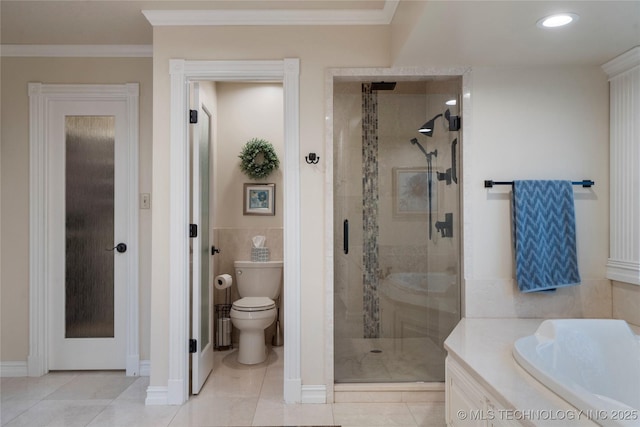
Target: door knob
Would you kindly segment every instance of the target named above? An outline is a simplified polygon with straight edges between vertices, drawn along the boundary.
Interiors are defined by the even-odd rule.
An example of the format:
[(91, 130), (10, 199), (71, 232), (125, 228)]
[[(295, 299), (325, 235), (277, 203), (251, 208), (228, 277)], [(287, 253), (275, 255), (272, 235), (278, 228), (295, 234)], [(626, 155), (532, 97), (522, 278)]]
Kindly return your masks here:
[(126, 252), (127, 248), (127, 245), (124, 243), (119, 243), (114, 247), (110, 249), (106, 249), (107, 251), (111, 251), (115, 250), (120, 253), (122, 253)]

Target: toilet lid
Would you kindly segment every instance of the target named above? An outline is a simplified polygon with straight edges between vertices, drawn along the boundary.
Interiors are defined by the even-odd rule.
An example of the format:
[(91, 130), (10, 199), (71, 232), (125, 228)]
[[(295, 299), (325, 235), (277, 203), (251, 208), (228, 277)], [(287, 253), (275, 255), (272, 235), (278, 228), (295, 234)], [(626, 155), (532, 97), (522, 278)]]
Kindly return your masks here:
[(275, 307), (275, 302), (269, 298), (265, 297), (245, 297), (238, 300), (233, 303), (233, 308), (239, 311), (262, 311), (270, 309)]

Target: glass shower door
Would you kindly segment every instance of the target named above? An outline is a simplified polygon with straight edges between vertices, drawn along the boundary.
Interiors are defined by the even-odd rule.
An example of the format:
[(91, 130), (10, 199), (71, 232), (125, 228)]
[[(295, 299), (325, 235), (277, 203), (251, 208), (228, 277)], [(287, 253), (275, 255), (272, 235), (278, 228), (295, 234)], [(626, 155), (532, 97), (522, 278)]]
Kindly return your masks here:
[[(459, 97), (460, 79), (455, 78), (397, 82), (394, 90), (378, 90), (368, 82), (341, 82), (334, 85), (334, 153), (335, 282), (334, 286), (335, 328), (335, 382), (387, 382), (444, 381), (444, 354), (443, 341), (460, 319), (459, 252), (459, 188), (457, 166), (459, 132), (448, 125), (458, 116), (457, 106), (444, 104)], [(421, 126), (438, 114), (430, 136), (417, 131)]]

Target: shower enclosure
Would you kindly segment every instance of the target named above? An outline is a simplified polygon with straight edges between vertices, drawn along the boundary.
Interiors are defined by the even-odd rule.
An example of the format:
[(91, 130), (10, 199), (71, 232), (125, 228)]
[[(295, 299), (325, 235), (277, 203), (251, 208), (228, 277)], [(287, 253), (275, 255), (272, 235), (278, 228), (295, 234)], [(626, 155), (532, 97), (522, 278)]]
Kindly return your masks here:
[(460, 319), (460, 130), (459, 109), (462, 78), (449, 76), (407, 80), (389, 79), (385, 82), (335, 80), (334, 85), (334, 248), (334, 352), (335, 382), (444, 382), (444, 340)]

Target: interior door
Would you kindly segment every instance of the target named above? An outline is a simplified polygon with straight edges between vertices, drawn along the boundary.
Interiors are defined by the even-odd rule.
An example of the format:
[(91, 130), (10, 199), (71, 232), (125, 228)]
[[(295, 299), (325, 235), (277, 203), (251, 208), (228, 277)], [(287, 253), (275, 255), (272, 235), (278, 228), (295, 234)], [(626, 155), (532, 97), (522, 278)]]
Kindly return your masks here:
[(48, 175), (50, 215), (48, 221), (52, 282), (49, 288), (49, 370), (126, 369), (126, 311), (127, 270), (130, 260), (126, 250), (128, 205), (126, 172), (128, 168), (127, 105), (125, 100), (59, 100), (51, 102), (46, 129), (51, 139)]
[(194, 83), (192, 90), (192, 104), (197, 112), (197, 122), (191, 125), (191, 142), (192, 164), (191, 185), (191, 222), (197, 226), (197, 234), (191, 241), (192, 266), (191, 273), (192, 305), (192, 343), (195, 339), (195, 351), (192, 355), (192, 376), (191, 381), (193, 394), (198, 394), (201, 388), (213, 367), (213, 332), (212, 311), (213, 299), (212, 284), (213, 276), (211, 257), (210, 195), (211, 123), (211, 114), (201, 102), (198, 83)]

